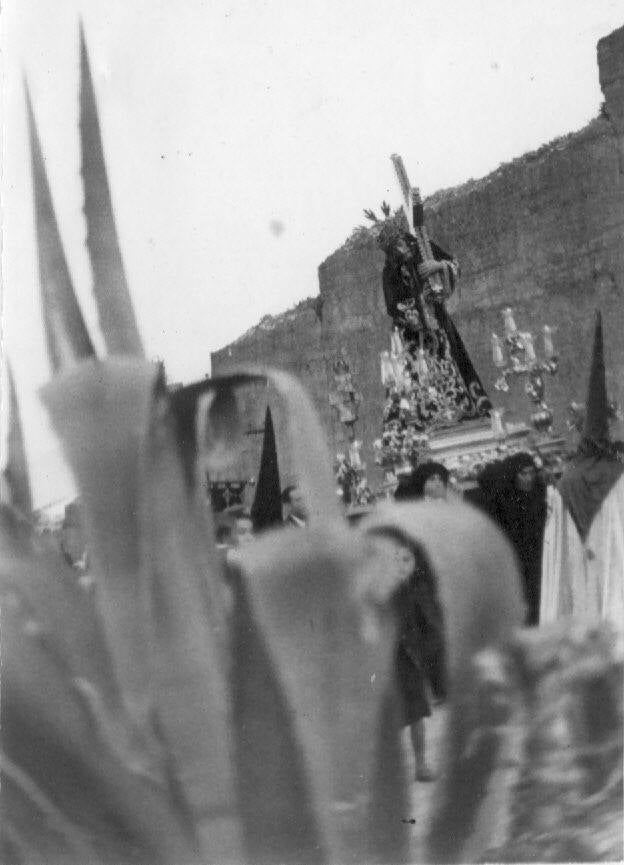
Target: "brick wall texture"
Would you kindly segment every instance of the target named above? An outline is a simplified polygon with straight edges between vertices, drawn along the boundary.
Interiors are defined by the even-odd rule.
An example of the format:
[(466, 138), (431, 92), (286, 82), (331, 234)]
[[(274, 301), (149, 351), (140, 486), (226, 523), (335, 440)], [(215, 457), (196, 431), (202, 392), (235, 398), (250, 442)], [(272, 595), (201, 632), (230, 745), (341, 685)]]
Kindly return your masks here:
[[(566, 434), (566, 405), (585, 398), (595, 307), (603, 313), (608, 390), (624, 406), (624, 26), (598, 42), (598, 70), (605, 101), (599, 115), (584, 128), (500, 167), (483, 179), (434, 194), (425, 203), (429, 235), (458, 258), (461, 268), (459, 296), (452, 314), (493, 403), (506, 409), (506, 419), (527, 419), (531, 408), (521, 382), (515, 382), (509, 395), (493, 391), (496, 371), (491, 362), (491, 332), (502, 333), (502, 308), (512, 306), (519, 329), (533, 331), (539, 351), (543, 324), (556, 327), (555, 342), (560, 358), (559, 374), (547, 380), (547, 399), (555, 413), (555, 431)], [(380, 432), (384, 394), (380, 381), (379, 353), (389, 347), (390, 321), (385, 312), (381, 286), (383, 256), (368, 232), (361, 229), (319, 266), (319, 294), (280, 316), (266, 318), (235, 342), (212, 354), (213, 376), (241, 362), (260, 362), (286, 369), (302, 379), (318, 408), (332, 453), (345, 449), (344, 432), (327, 399), (334, 387), (333, 364), (342, 353), (350, 364), (355, 385), (363, 397), (356, 429), (373, 484), (380, 482), (380, 471), (373, 467), (372, 443)], [(284, 446), (284, 420), (272, 396), (257, 388), (242, 397), (245, 423), (252, 429), (261, 427), (267, 399), (274, 409), (282, 482), (294, 480), (292, 464)], [(257, 473), (261, 435), (250, 434), (243, 458), (243, 476), (252, 477)], [(613, 432), (622, 438), (621, 424)]]

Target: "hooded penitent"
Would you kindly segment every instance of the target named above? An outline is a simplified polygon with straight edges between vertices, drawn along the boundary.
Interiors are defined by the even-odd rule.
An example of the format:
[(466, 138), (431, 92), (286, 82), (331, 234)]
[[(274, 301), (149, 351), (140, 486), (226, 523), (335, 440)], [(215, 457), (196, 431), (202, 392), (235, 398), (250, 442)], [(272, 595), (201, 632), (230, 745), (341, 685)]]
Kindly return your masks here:
[(585, 421), (579, 451), (564, 472), (558, 487), (566, 507), (572, 517), (582, 540), (586, 539), (593, 520), (605, 499), (624, 471), (624, 463), (610, 444), (608, 413), (608, 401), (606, 387), (602, 322), (600, 311), (596, 310), (596, 317), (591, 365), (587, 393)]
[(585, 423), (578, 451), (566, 468), (557, 489), (549, 489), (548, 517), (544, 540), (540, 621), (544, 623), (568, 614), (590, 620), (607, 619), (620, 623), (624, 617), (624, 466), (619, 452), (609, 439), (603, 339), (601, 315), (597, 311), (591, 366), (587, 394)]
[(254, 500), (251, 510), (251, 516), (255, 532), (274, 526), (280, 525), (282, 521), (282, 511), (280, 481), (276, 446), (272, 415), (269, 407), (267, 406), (265, 417), (263, 444)]

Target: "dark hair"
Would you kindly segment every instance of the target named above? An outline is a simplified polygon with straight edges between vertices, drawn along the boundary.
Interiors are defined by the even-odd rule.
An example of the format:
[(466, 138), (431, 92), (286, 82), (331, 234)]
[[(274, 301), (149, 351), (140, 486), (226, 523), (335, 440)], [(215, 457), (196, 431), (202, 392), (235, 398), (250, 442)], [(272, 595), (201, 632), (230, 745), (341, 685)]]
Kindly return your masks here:
[(292, 484), (284, 488), (281, 495), (281, 500), (283, 504), (289, 504), (291, 495), (292, 492), (297, 489), (296, 485)]
[(522, 451), (511, 455), (503, 461), (503, 479), (506, 484), (510, 486), (515, 486), (515, 481), (517, 474), (526, 468), (531, 467), (536, 469), (535, 461), (533, 457), (530, 453)]
[(401, 501), (423, 498), (426, 481), (435, 476), (439, 476), (445, 486), (448, 485), (449, 477), (449, 473), (445, 466), (440, 463), (431, 461), (419, 464), (415, 470), (408, 476), (401, 480), (397, 489), (394, 495), (395, 500)]
[(505, 465), (503, 460), (498, 459), (488, 463), (484, 466), (478, 475), (477, 480), (478, 485), (481, 491), (486, 494), (491, 494), (497, 490), (502, 483), (505, 472)]
[(392, 524), (383, 525), (376, 525), (366, 530), (366, 534), (370, 538), (380, 537), (392, 539), (401, 546), (409, 550), (414, 555), (415, 563), (413, 575), (419, 574), (433, 588), (437, 599), (438, 593), (437, 581), (429, 557), (423, 544), (412, 537), (400, 527)]
[(217, 543), (225, 543), (231, 540), (233, 534), (231, 526), (221, 524), (216, 529), (216, 535), (215, 539)]

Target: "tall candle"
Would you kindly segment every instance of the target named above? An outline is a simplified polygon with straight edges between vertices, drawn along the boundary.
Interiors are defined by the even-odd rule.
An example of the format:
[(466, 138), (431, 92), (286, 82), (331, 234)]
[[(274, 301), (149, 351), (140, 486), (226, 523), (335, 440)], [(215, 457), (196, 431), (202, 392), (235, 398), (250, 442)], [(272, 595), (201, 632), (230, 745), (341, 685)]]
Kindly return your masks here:
[(491, 426), (492, 434), (496, 437), (500, 437), (504, 435), (504, 430), (502, 422), (502, 413), (500, 409), (493, 409), (491, 413)]
[(404, 370), (403, 368), (404, 364), (400, 359), (393, 355), (390, 359), (392, 369), (393, 383), (397, 388), (403, 387), (405, 380)]
[(522, 336), (524, 348), (526, 359), (529, 364), (536, 362), (536, 357), (533, 342), (533, 336), (529, 333), (523, 333)]
[(362, 467), (362, 464), (359, 452), (361, 446), (361, 442), (355, 441), (350, 444), (349, 450), (349, 457), (350, 463), (353, 468), (358, 469)]
[(554, 347), (552, 336), (552, 328), (545, 324), (543, 329), (544, 337), (544, 352), (546, 359), (550, 360), (555, 356), (555, 352)]
[(503, 312), (504, 324), (505, 336), (510, 336), (516, 333), (517, 331), (516, 325), (513, 316), (513, 310), (510, 308), (506, 308)]
[(381, 377), (381, 382), (384, 387), (393, 384), (393, 369), (389, 353), (387, 350), (380, 353)]
[(500, 368), (505, 367), (505, 360), (500, 338), (496, 334), (492, 333), (492, 347), (493, 359), (494, 365)]
[(391, 350), (392, 354), (396, 356), (403, 354), (404, 350), (400, 334), (396, 327), (391, 334)]
[(419, 348), (418, 353), (418, 364), (417, 366), (419, 378), (421, 383), (425, 382), (428, 376), (428, 368), (425, 357), (425, 353), (423, 348)]

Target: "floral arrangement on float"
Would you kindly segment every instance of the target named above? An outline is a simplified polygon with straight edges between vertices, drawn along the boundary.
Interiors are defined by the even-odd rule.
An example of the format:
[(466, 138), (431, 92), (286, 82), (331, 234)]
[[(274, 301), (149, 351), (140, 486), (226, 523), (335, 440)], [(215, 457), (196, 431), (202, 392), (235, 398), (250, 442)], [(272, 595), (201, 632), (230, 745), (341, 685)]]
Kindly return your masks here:
[[(437, 345), (431, 352), (424, 349), (422, 330), (418, 348), (403, 337), (397, 327), (391, 333), (391, 349), (380, 354), (381, 380), (387, 392), (383, 412), (383, 433), (374, 443), (375, 462), (384, 467), (406, 470), (426, 458), (432, 436), (439, 431), (453, 427), (465, 418), (465, 406), (462, 397), (462, 387), (447, 351), (437, 352)], [(410, 311), (407, 304), (400, 304), (402, 310), (409, 318)], [(432, 333), (426, 338), (436, 338)]]
[(368, 484), (365, 472), (366, 464), (362, 461), (360, 456), (361, 442), (354, 440), (351, 444), (347, 453), (338, 453), (336, 458), (335, 473), (337, 484), (337, 492), (345, 505), (358, 506), (370, 505), (374, 500), (374, 496)]
[[(381, 380), (386, 390), (382, 435), (374, 442), (375, 462), (395, 476), (408, 472), (418, 463), (428, 459), (442, 460), (458, 485), (474, 484), (485, 467), (521, 451), (531, 450), (537, 465), (553, 475), (561, 474), (565, 457), (563, 442), (555, 443), (552, 429), (553, 413), (546, 401), (545, 376), (557, 374), (558, 361), (553, 342), (553, 328), (547, 325), (543, 327), (544, 360), (537, 358), (533, 334), (517, 329), (511, 308), (503, 310), (504, 338), (492, 334), (493, 362), (500, 372), (495, 384), (495, 390), (508, 393), (514, 379), (526, 378), (525, 393), (535, 407), (530, 416), (532, 430), (523, 423), (504, 423), (504, 408), (491, 408), (490, 413), (491, 435), (481, 448), (470, 447), (447, 456), (439, 455), (435, 446), (436, 434), (457, 426), (463, 418), (452, 376), (434, 352), (426, 352), (421, 345), (415, 352), (396, 327), (391, 336), (390, 350), (380, 354)], [(570, 412), (574, 425), (582, 424), (582, 407), (576, 406)]]

